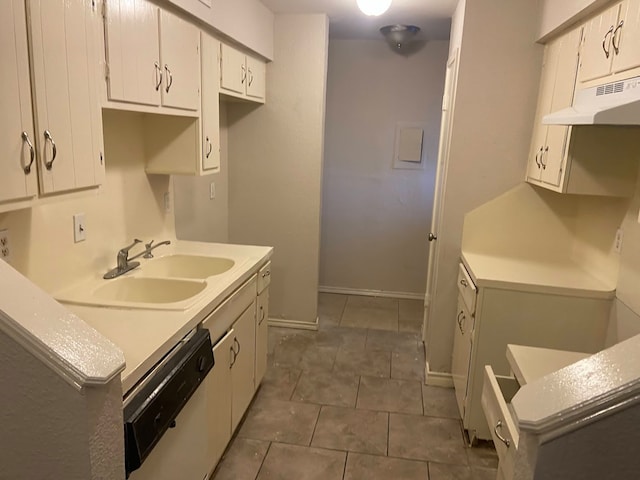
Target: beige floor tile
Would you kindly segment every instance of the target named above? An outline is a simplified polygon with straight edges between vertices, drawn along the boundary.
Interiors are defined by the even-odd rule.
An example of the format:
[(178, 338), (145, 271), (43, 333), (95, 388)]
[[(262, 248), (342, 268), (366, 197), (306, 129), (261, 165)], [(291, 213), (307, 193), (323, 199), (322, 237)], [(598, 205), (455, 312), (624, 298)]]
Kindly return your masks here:
[(429, 480), (495, 480), (497, 475), (497, 470), (464, 466), (465, 465), (454, 465), (429, 462)]
[(329, 327), (318, 331), (315, 337), (315, 344), (319, 346), (334, 346), (349, 349), (357, 350), (365, 348), (367, 334), (367, 330), (363, 329), (343, 327)]
[(270, 444), (268, 441), (263, 441), (240, 438), (236, 438), (225, 454), (211, 480), (255, 480), (266, 454)]
[(272, 443), (256, 480), (342, 480), (346, 457), (346, 453), (316, 448), (306, 448), (297, 446)]
[(346, 305), (341, 321), (340, 325), (347, 327), (365, 328), (398, 331), (398, 300), (394, 299), (377, 297), (349, 296)]
[(460, 417), (455, 396), (455, 390), (451, 388), (438, 387), (422, 385), (422, 392), (424, 411), (424, 415), (436, 417), (445, 417), (455, 419), (459, 419)]
[(383, 455), (387, 454), (388, 413), (327, 406), (323, 406), (321, 410), (313, 437), (311, 445), (317, 447), (356, 452)]
[(269, 399), (262, 400), (258, 399), (252, 405), (237, 436), (244, 438), (273, 441), (307, 446), (310, 444), (320, 409), (317, 405)]
[(360, 387), (358, 391), (357, 408), (361, 409), (422, 415), (421, 383), (417, 381), (410, 381), (361, 376)]
[(329, 405), (349, 407), (355, 407), (358, 390), (359, 380), (359, 376), (354, 374), (335, 372), (304, 372), (300, 378), (292, 398), (293, 401), (306, 402), (324, 405)]
[(417, 334), (406, 332), (395, 332), (379, 330), (371, 330), (367, 330), (366, 349), (370, 350), (381, 351), (404, 352), (418, 352), (420, 343)]
[(411, 459), (423, 460), (460, 465), (467, 465), (467, 458), (459, 422), (452, 419), (399, 414), (391, 413), (389, 424), (389, 456)]
[(428, 480), (428, 464), (424, 462), (391, 458), (387, 457), (354, 453), (348, 454), (344, 480)]
[(318, 315), (320, 324), (320, 328), (335, 326), (339, 325), (348, 297), (347, 295), (324, 293), (319, 293), (318, 298)]
[(390, 378), (391, 366), (391, 352), (382, 352), (363, 350), (355, 350), (339, 349), (337, 353), (334, 365), (334, 371), (339, 372), (347, 372), (355, 374)]
[(391, 359), (391, 378), (407, 380), (417, 380), (423, 382), (424, 378), (425, 362), (423, 349), (420, 346), (416, 352), (393, 352)]
[(270, 365), (267, 369), (265, 376), (262, 380), (258, 394), (261, 399), (269, 398), (283, 400), (290, 400), (301, 373), (301, 369), (294, 369), (286, 368)]
[(480, 441), (476, 446), (466, 449), (469, 465), (473, 467), (477, 467), (497, 469), (498, 465), (498, 457), (492, 441)]
[(403, 299), (399, 299), (399, 331), (403, 331), (416, 333), (420, 334), (423, 321), (423, 300)]

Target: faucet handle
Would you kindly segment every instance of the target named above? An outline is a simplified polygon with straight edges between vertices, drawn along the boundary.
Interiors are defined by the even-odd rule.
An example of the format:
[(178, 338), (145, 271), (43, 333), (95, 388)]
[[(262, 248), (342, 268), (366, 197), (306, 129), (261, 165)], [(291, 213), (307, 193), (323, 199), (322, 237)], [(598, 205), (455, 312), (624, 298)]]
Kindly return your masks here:
[(154, 240), (149, 241), (151, 242), (145, 244), (145, 248), (148, 249), (149, 249), (153, 246)]
[(120, 252), (120, 253), (124, 254), (128, 254), (128, 251), (132, 248), (139, 243), (142, 243), (142, 241), (136, 238), (132, 244), (128, 246), (121, 249)]

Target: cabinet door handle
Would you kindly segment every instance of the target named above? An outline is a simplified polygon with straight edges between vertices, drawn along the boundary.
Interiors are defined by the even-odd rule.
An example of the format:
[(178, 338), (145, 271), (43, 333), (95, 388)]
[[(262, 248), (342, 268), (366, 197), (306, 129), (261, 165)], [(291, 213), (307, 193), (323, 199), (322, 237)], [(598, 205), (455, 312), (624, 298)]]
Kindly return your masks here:
[(162, 83), (163, 73), (157, 61), (154, 64), (156, 72), (156, 83), (155, 90), (158, 92)]
[(237, 345), (237, 350), (233, 351), (235, 352), (236, 359), (238, 355), (239, 356), (241, 350), (241, 346), (237, 338), (234, 338), (234, 344)]
[(230, 364), (230, 369), (234, 366), (236, 359), (236, 355), (237, 355), (234, 349), (233, 345), (231, 346), (230, 347), (230, 359), (231, 357)]
[(270, 276), (271, 272), (269, 271), (267, 271), (262, 274), (262, 278), (266, 278), (266, 277)]
[(249, 79), (248, 86), (251, 87), (253, 80), (253, 75), (251, 69), (248, 69), (249, 77)]
[(468, 288), (468, 281), (467, 283), (466, 279), (461, 279), (460, 282), (461, 285), (466, 288), (467, 286)]
[(44, 132), (45, 142), (48, 141), (51, 143), (52, 147), (52, 157), (50, 161), (45, 161), (45, 166), (47, 170), (51, 170), (52, 168), (57, 155), (57, 148), (54, 140), (50, 132), (51, 131), (45, 130)]
[(247, 78), (247, 75), (246, 68), (243, 64), (241, 67), (242, 71), (242, 78), (241, 83), (244, 84)]
[(544, 163), (544, 158), (545, 154), (547, 154), (549, 150), (549, 148), (550, 147), (546, 146), (540, 158), (540, 162), (543, 170), (546, 170), (547, 163)]
[(461, 334), (465, 335), (464, 334), (463, 323), (466, 318), (464, 314), (464, 311), (461, 310), (458, 315), (457, 320), (458, 325), (461, 332)]
[(260, 310), (261, 314), (260, 318), (258, 322), (258, 325), (261, 325), (265, 317), (265, 311), (263, 307), (264, 306), (260, 306)]
[(506, 445), (507, 449), (508, 448), (510, 447), (511, 441), (507, 438), (503, 437), (499, 431), (501, 431), (502, 426), (502, 422), (503, 421), (499, 420), (494, 428), (494, 432), (497, 438)]
[(615, 54), (618, 55), (619, 53), (619, 48), (620, 44), (618, 34), (621, 30), (624, 24), (624, 20), (621, 20), (620, 22), (613, 32), (612, 39), (612, 43)]
[(609, 58), (610, 54), (610, 50), (607, 50), (606, 44), (607, 42), (607, 38), (612, 36), (612, 35), (614, 31), (614, 27), (613, 24), (603, 38), (602, 47), (605, 54), (606, 58)]
[(30, 161), (28, 165), (23, 168), (23, 170), (26, 175), (30, 174), (32, 165), (34, 161), (35, 157), (35, 150), (33, 144), (30, 140), (26, 131), (23, 131), (21, 135), (23, 140), (28, 146), (30, 150)]
[(165, 64), (164, 67), (166, 73), (167, 83), (165, 90), (167, 94), (168, 93), (169, 93), (170, 88), (172, 85), (172, 75), (170, 69), (169, 69), (167, 64)]
[(209, 139), (209, 138), (207, 135), (205, 142), (206, 140), (206, 145), (208, 145), (206, 156), (207, 160), (208, 159), (212, 151), (213, 146)]
[(540, 161), (539, 160), (539, 156), (543, 150), (543, 147), (540, 147), (539, 151), (536, 153), (535, 157), (535, 161), (539, 169), (542, 165)]

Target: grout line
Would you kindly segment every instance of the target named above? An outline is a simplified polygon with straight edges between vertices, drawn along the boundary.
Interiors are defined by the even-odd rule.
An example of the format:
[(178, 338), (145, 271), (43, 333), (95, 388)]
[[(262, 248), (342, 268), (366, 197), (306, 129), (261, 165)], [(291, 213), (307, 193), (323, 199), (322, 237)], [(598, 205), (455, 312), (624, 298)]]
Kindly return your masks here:
[(357, 409), (359, 395), (360, 391), (360, 387), (362, 378), (362, 375), (359, 375), (358, 378), (358, 384), (355, 403), (354, 408)]
[(293, 401), (293, 396), (299, 384), (301, 378), (304, 371), (301, 368), (300, 371), (296, 380), (295, 385), (289, 397), (289, 401)]
[(257, 479), (263, 467), (267, 456), (273, 443), (274, 442), (270, 441), (264, 456), (261, 461), (260, 466), (253, 480)]
[(318, 413), (314, 426), (310, 441), (308, 447), (311, 447), (313, 439), (315, 435), (316, 430), (319, 422), (319, 418), (323, 408), (325, 407), (322, 404), (318, 410)]
[(349, 458), (349, 454), (352, 452), (346, 451), (345, 459), (344, 463), (342, 479), (344, 480), (344, 479), (346, 475), (347, 463)]
[(387, 412), (387, 444), (386, 455), (388, 458), (388, 456), (390, 449), (390, 412)]

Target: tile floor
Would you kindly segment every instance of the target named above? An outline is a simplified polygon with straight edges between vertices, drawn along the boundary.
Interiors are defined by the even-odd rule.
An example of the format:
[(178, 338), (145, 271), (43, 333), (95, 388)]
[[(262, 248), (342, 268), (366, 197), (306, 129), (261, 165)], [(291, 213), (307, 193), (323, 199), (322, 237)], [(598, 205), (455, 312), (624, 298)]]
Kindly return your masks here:
[(423, 385), (424, 352), (419, 336), (422, 319), (421, 301), (327, 294), (319, 294), (319, 331), (269, 328), (269, 368), (253, 403), (212, 478), (216, 480), (491, 480), (496, 478), (497, 456), (490, 444), (468, 449), (464, 441), (453, 390)]

